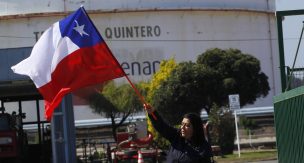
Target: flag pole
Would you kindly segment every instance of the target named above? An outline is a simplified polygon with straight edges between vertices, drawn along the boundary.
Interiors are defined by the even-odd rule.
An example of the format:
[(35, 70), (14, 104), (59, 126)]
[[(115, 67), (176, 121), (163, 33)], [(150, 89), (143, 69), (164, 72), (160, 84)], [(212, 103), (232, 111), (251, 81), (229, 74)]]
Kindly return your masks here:
[[(140, 99), (143, 104), (147, 105), (147, 103), (144, 98), (140, 93), (138, 90), (131, 81), (127, 75), (125, 75), (125, 76), (132, 87)], [(156, 119), (157, 121), (157, 117), (154, 115), (153, 111), (151, 114), (155, 121)]]

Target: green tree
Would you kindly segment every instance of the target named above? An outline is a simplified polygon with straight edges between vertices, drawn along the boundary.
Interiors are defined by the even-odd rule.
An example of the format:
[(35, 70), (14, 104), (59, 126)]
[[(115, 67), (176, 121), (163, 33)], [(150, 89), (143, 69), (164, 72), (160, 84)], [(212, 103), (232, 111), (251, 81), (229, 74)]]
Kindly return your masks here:
[(260, 63), (258, 59), (248, 54), (243, 54), (240, 50), (236, 49), (230, 49), (224, 50), (216, 48), (214, 49), (209, 49), (204, 53), (198, 56), (197, 60), (197, 64), (202, 64), (216, 72), (219, 80), (217, 85), (217, 89), (210, 93), (210, 103), (205, 105), (211, 106), (215, 103), (220, 106), (224, 106), (228, 105), (228, 98), (227, 98), (229, 94), (240, 94), (240, 105), (243, 106), (247, 104), (253, 104), (257, 98), (261, 97), (265, 97), (268, 93), (270, 89), (267, 79), (269, 78), (262, 72), (261, 73)]
[(209, 119), (213, 125), (211, 133), (212, 143), (220, 145), (223, 153), (224, 154), (232, 153), (234, 146), (235, 132), (235, 128), (231, 112), (227, 111), (228, 101), (228, 94), (240, 94), (240, 105), (243, 106), (247, 104), (251, 104), (255, 102), (258, 97), (265, 97), (270, 89), (267, 81), (268, 77), (262, 72), (261, 72), (259, 60), (248, 54), (243, 54), (240, 50), (234, 49), (230, 49), (224, 50), (216, 48), (207, 50), (206, 52), (198, 56), (197, 63), (203, 65), (216, 72), (218, 83), (213, 87), (214, 91), (209, 91), (208, 100), (205, 104), (205, 109), (208, 110), (214, 103), (217, 107), (212, 108)]
[(240, 94), (240, 105), (251, 104), (258, 98), (266, 96), (270, 90), (266, 75), (262, 72), (261, 72), (259, 60), (248, 54), (243, 54), (240, 50), (232, 49), (223, 50), (215, 48), (207, 50), (206, 52), (198, 56), (196, 63), (190, 62), (183, 62), (178, 64), (164, 81), (160, 83), (160, 85), (151, 98), (155, 107), (172, 124), (176, 124), (180, 121), (183, 114), (189, 112), (193, 112), (200, 113), (203, 108), (209, 113), (213, 104), (217, 104), (220, 108), (228, 105), (228, 94)]
[[(123, 124), (123, 123), (132, 113), (137, 112), (142, 110), (142, 105), (134, 91), (129, 84), (125, 84), (117, 86), (114, 82), (109, 82), (102, 90), (102, 92), (97, 93), (90, 97), (90, 105), (94, 112), (104, 116), (111, 119), (112, 127), (112, 131), (114, 139), (116, 140), (116, 132), (117, 128)], [(116, 122), (117, 118), (121, 118), (119, 122)], [(139, 88), (139, 84), (136, 86)]]

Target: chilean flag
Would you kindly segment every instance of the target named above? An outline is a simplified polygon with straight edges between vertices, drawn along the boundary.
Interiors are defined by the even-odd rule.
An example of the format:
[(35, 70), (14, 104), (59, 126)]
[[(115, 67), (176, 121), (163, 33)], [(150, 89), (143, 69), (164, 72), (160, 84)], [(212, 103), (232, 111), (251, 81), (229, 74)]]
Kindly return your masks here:
[(126, 75), (116, 59), (112, 54), (110, 50), (92, 22), (83, 7), (80, 7), (77, 11), (68, 16), (64, 19), (55, 23), (45, 31), (33, 48), (30, 56), (14, 66), (12, 66), (12, 70), (17, 74), (26, 75), (30, 77), (42, 95), (45, 101), (45, 116), (47, 120), (51, 119), (53, 111), (59, 104), (64, 96), (69, 93), (80, 88), (99, 83)]

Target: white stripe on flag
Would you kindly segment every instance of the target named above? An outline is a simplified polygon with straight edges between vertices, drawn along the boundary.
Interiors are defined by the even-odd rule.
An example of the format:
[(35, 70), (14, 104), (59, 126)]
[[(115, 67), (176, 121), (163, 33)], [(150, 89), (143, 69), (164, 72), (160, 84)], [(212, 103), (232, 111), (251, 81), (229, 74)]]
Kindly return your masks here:
[[(58, 63), (68, 55), (80, 48), (75, 44), (67, 37), (62, 38), (61, 35), (58, 21), (45, 31), (33, 48), (30, 57), (29, 57), (18, 64), (12, 67), (12, 70), (16, 73), (29, 76), (35, 83), (36, 87), (39, 88), (44, 85), (51, 81), (51, 74), (55, 69)], [(51, 46), (50, 43), (54, 43)]]

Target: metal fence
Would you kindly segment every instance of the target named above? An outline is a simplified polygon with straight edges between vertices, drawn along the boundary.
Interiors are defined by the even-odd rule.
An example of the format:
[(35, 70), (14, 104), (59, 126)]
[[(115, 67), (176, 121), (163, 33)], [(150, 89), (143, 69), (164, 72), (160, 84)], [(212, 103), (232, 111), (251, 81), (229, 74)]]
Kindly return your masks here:
[(278, 158), (280, 163), (288, 163), (292, 162), (297, 163), (304, 162), (303, 148), (304, 146), (304, 114), (304, 86), (302, 86), (286, 92), (274, 97), (275, 126), (276, 130), (276, 137), (278, 152)]
[(290, 67), (286, 67), (287, 73), (287, 90), (289, 90), (302, 86), (304, 86), (304, 68), (295, 68), (291, 69)]

